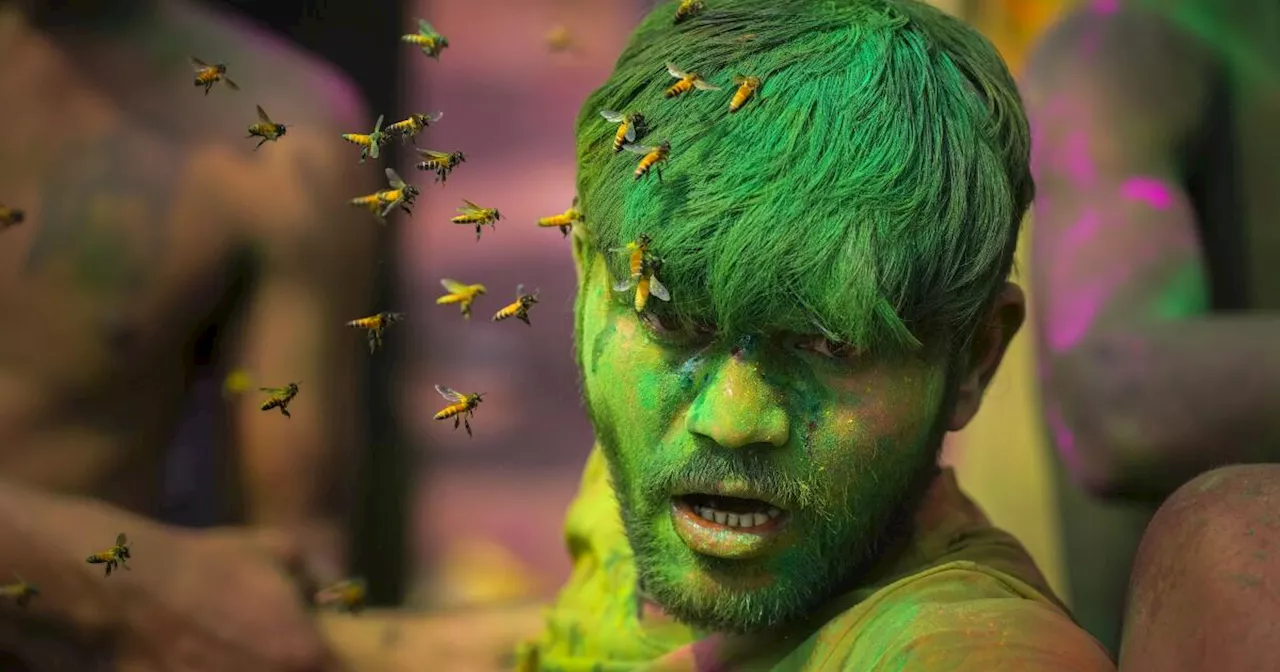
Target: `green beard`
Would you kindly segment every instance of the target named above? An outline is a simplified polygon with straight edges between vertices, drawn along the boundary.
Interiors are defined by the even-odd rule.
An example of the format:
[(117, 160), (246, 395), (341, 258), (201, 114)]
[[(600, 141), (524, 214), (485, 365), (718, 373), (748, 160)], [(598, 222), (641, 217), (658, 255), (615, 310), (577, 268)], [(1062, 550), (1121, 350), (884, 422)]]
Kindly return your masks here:
[[(910, 534), (912, 518), (923, 492), (938, 471), (936, 458), (946, 430), (943, 412), (927, 441), (919, 447), (881, 446), (865, 464), (866, 478), (857, 483), (834, 483), (803, 471), (804, 460), (791, 454), (798, 449), (726, 450), (707, 440), (680, 463), (645, 460), (640, 469), (624, 469), (617, 428), (598, 417), (586, 393), (588, 411), (607, 462), (627, 537), (633, 550), (640, 592), (682, 623), (711, 631), (746, 634), (783, 626), (801, 620), (825, 602), (858, 585), (871, 565)], [(715, 482), (739, 480), (787, 508), (794, 539), (789, 546), (763, 558), (736, 560), (700, 555), (689, 549), (675, 532), (671, 517), (671, 492), (709, 489)], [(702, 589), (708, 584), (717, 587), (712, 594)]]

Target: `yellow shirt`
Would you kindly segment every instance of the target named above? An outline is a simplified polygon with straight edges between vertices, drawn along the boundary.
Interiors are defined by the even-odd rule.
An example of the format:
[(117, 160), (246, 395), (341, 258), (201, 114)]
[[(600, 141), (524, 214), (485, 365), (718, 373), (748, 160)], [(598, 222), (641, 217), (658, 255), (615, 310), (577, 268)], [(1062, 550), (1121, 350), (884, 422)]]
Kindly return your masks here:
[(915, 516), (915, 531), (905, 547), (868, 575), (863, 587), (832, 599), (805, 621), (774, 632), (743, 637), (699, 632), (666, 617), (659, 609), (636, 598), (635, 568), (599, 447), (589, 457), (579, 493), (565, 519), (567, 544), (573, 560), (573, 573), (547, 614), (547, 626), (539, 638), (521, 647), (519, 669), (565, 672), (611, 672), (622, 669), (655, 672), (708, 672), (749, 671), (791, 672), (848, 671), (993, 672), (1011, 670), (1038, 672), (1114, 672), (1115, 667), (1100, 645), (1074, 623), (1018, 541), (995, 528), (959, 489), (951, 469), (943, 470), (929, 488)]

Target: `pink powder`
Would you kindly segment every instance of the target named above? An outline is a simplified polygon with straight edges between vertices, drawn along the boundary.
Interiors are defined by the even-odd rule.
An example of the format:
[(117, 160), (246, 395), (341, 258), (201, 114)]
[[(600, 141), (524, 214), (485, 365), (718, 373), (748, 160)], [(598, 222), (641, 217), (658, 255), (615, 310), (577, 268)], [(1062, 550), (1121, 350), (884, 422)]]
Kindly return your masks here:
[(1173, 199), (1172, 191), (1168, 185), (1162, 181), (1154, 178), (1142, 177), (1137, 177), (1126, 180), (1121, 187), (1121, 196), (1129, 200), (1144, 202), (1159, 210), (1165, 210), (1171, 207)]

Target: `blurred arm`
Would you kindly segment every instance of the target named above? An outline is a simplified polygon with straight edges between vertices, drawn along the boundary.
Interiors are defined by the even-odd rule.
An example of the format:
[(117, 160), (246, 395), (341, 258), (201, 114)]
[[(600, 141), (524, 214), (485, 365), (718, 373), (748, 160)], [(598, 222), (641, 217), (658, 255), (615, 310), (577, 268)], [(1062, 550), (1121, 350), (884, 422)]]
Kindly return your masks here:
[(1207, 282), (1192, 208), (1184, 191), (1176, 153), (1197, 124), (1206, 94), (1208, 58), (1147, 19), (1079, 13), (1053, 30), (1033, 60), (1028, 80), (1028, 105), (1035, 135), (1034, 168), (1038, 185), (1032, 263), (1047, 422), (1057, 448), (1076, 481), (1100, 497), (1161, 498), (1199, 472), (1218, 464), (1274, 458), (1280, 445), (1280, 319), (1273, 316), (1228, 317), (1209, 314)]
[(359, 164), (334, 141), (340, 132), (336, 127), (299, 130), (270, 148), (260, 183), (263, 192), (249, 201), (262, 216), (251, 224), (247, 243), (254, 252), (256, 276), (232, 365), (249, 371), (256, 386), (277, 387), (300, 381), (300, 391), (290, 406), (292, 418), (258, 410), (262, 395), (253, 394), (236, 405), (234, 422), (247, 524), (300, 535), (324, 581), (342, 573), (343, 529), (352, 486), (351, 475), (362, 450), (365, 431), (359, 388), (368, 353), (364, 334), (345, 326), (345, 322), (372, 312), (372, 279), (377, 223), (346, 205), (345, 198), (378, 189), (376, 166)]

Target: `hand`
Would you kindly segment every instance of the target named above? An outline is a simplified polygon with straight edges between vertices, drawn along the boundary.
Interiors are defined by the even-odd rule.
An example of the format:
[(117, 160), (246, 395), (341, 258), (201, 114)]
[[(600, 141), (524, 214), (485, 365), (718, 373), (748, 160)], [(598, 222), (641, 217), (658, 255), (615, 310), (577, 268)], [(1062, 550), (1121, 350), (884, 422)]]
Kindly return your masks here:
[(121, 621), (116, 643), (116, 669), (122, 672), (224, 672), (228, 670), (252, 670), (256, 672), (335, 672), (341, 669), (327, 650), (286, 567), (303, 565), (295, 544), (281, 536), (237, 530), (186, 531), (160, 527), (131, 538), (131, 571), (116, 573), (103, 581), (111, 582)]

